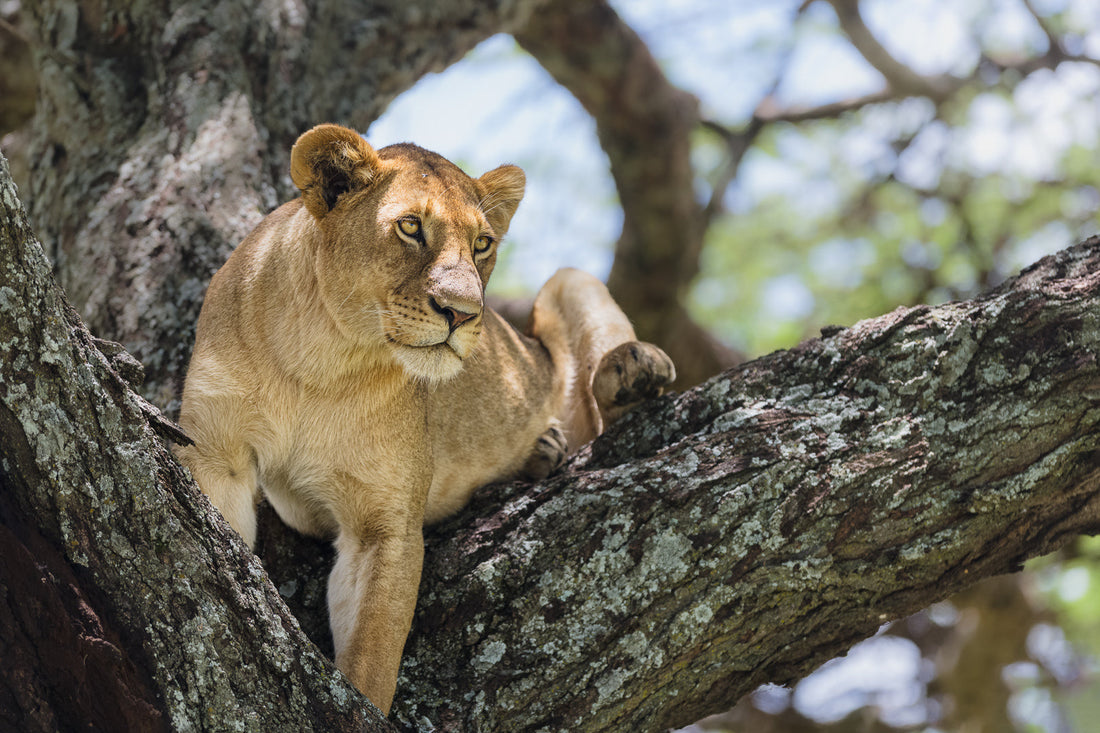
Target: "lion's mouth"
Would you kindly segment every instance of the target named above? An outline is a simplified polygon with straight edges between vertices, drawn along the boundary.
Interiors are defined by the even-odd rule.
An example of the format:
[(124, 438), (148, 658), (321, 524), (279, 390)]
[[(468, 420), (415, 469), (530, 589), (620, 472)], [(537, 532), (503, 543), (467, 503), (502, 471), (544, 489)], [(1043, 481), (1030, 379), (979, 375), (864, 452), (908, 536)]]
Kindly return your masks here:
[(391, 334), (386, 334), (386, 341), (393, 346), (416, 349), (431, 349), (445, 346), (454, 350), (451, 340), (451, 334), (442, 340), (431, 342), (412, 343), (399, 340)]
[(448, 340), (425, 343), (407, 343), (387, 336), (387, 341), (391, 344), (392, 354), (397, 363), (401, 364), (409, 375), (435, 383), (451, 378), (461, 369), (464, 362), (463, 354)]
[(451, 354), (461, 360), (464, 354), (454, 345), (452, 335), (443, 340), (424, 343), (425, 342), (415, 343), (403, 342), (392, 336), (387, 334), (386, 339), (391, 346), (396, 349), (405, 349), (426, 354), (435, 351)]

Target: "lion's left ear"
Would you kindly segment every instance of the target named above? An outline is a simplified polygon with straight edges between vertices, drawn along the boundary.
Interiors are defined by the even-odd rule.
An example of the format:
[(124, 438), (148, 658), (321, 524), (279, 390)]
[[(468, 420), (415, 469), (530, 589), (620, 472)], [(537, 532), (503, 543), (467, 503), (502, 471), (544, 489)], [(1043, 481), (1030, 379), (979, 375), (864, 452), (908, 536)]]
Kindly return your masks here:
[(380, 159), (375, 150), (356, 132), (348, 128), (332, 124), (323, 124), (315, 127), (300, 136), (291, 150), (291, 179), (302, 193), (303, 202), (309, 212), (319, 221), (335, 206), (340, 195), (369, 185), (379, 171)]
[(481, 198), (479, 205), (499, 239), (507, 232), (510, 221), (523, 197), (525, 188), (525, 175), (521, 169), (514, 165), (503, 165), (482, 175), (476, 182)]

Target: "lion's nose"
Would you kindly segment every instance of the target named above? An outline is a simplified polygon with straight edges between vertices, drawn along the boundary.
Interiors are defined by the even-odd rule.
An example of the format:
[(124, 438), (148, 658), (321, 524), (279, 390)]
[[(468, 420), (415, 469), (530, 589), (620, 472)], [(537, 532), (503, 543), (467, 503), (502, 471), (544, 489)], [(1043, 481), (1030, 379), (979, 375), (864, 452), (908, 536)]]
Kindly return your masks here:
[(457, 306), (457, 304), (441, 304), (434, 297), (430, 298), (430, 306), (437, 312), (444, 316), (448, 323), (451, 330), (454, 330), (464, 323), (473, 319), (477, 316), (477, 312), (469, 312), (469, 306)]

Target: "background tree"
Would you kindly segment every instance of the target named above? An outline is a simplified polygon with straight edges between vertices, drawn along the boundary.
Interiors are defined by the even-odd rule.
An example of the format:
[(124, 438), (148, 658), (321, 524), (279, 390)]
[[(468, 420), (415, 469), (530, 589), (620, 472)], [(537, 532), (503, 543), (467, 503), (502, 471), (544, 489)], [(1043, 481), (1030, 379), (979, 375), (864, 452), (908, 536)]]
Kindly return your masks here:
[[(784, 240), (765, 228), (730, 241), (731, 221), (720, 214), (725, 191), (747, 151), (766, 151), (793, 128), (826, 116), (897, 98), (930, 99), (937, 116), (984, 84), (1009, 88), (1064, 61), (1093, 62), (1073, 49), (1076, 21), (1072, 11), (1032, 12), (1051, 41), (1047, 51), (1010, 62), (993, 58), (954, 78), (908, 72), (876, 41), (855, 6), (835, 3), (839, 25), (888, 82), (884, 91), (814, 110), (783, 109), (770, 93), (742, 128), (712, 122), (704, 126), (728, 147), (729, 163), (712, 170), (709, 204), (696, 203), (690, 139), (704, 139), (695, 102), (669, 84), (639, 38), (604, 4), (563, 3), (530, 16), (532, 6), (474, 10), (456, 3), (386, 13), (368, 3), (247, 8), (234, 4), (79, 8), (67, 2), (45, 2), (29, 8), (40, 76), (38, 114), (33, 127), (29, 200), (37, 231), (54, 260), (55, 271), (94, 333), (120, 339), (147, 364), (146, 396), (171, 410), (190, 342), (190, 331), (205, 282), (236, 241), (275, 203), (290, 195), (284, 158), (296, 133), (322, 118), (366, 126), (392, 96), (426, 70), (446, 64), (493, 30), (516, 30), (518, 39), (593, 112), (620, 191), (626, 217), (610, 282), (645, 334), (670, 346), (685, 372), (699, 378), (731, 356), (692, 322), (688, 305), (704, 318), (726, 308), (706, 274), (688, 298), (706, 236), (727, 247), (709, 248), (719, 265), (730, 243)], [(842, 219), (881, 224), (882, 211), (938, 210), (928, 203), (949, 194), (906, 198), (904, 176), (893, 170)], [(980, 249), (990, 242), (982, 226), (950, 224), (931, 239), (936, 246)], [(998, 198), (978, 184), (979, 197), (957, 196), (959, 217), (979, 215)], [(792, 6), (793, 28), (819, 9)], [(739, 270), (761, 252), (729, 258)], [(1088, 189), (1070, 182), (1065, 189), (1088, 198)], [(1026, 221), (1000, 237), (1023, 237)], [(1045, 224), (1066, 212), (1059, 207), (1038, 220)], [(351, 63), (361, 76), (331, 73)], [(950, 290), (932, 287), (920, 292), (940, 298)], [(1003, 276), (990, 266), (988, 282)]]

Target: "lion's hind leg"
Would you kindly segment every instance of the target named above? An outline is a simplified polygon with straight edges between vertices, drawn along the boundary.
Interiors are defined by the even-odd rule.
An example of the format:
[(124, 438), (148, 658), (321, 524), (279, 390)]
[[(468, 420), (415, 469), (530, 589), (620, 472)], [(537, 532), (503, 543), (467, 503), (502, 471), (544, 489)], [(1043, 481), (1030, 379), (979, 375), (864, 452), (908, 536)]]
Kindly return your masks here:
[(660, 394), (676, 377), (671, 359), (658, 346), (639, 341), (628, 319), (610, 295), (605, 285), (596, 278), (579, 270), (563, 267), (545, 284), (536, 298), (530, 331), (548, 349), (557, 368), (566, 372), (561, 377), (568, 385), (566, 401), (559, 416), (569, 445), (574, 449), (594, 438), (630, 407), (644, 399)]
[(660, 348), (650, 343), (637, 341), (630, 341), (619, 345), (605, 354), (600, 362), (593, 380), (593, 391), (605, 428), (633, 406), (644, 400), (660, 396), (676, 377), (675, 367), (670, 357)]

